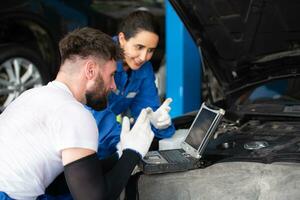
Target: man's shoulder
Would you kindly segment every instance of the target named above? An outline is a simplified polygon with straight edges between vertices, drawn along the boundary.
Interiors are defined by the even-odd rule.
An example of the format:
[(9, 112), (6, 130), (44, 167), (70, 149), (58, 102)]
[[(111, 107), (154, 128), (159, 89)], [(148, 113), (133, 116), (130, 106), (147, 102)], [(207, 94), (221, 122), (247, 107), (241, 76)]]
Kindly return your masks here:
[(36, 104), (40, 104), (37, 106), (42, 106), (41, 111), (44, 110), (47, 112), (50, 112), (57, 116), (57, 114), (61, 114), (65, 116), (69, 116), (71, 117), (76, 114), (81, 115), (86, 115), (86, 113), (88, 113), (84, 107), (80, 102), (76, 100), (70, 91), (64, 88), (57, 87), (52, 85), (53, 84), (49, 84), (47, 85), (32, 91), (30, 95), (32, 95), (32, 101), (38, 103)]
[(64, 116), (67, 116), (71, 118), (88, 118), (93, 119), (92, 115), (84, 106), (84, 105), (77, 101), (71, 100), (67, 100), (59, 102), (55, 109), (54, 113), (60, 113)]
[(49, 104), (49, 107), (53, 106), (54, 108), (57, 107), (63, 108), (65, 106), (69, 105), (73, 105), (73, 107), (78, 109), (82, 109), (83, 105), (75, 99), (71, 92), (65, 87), (67, 86), (63, 86), (52, 84), (51, 82), (47, 85), (43, 87), (42, 87), (40, 91), (37, 91), (37, 94)]

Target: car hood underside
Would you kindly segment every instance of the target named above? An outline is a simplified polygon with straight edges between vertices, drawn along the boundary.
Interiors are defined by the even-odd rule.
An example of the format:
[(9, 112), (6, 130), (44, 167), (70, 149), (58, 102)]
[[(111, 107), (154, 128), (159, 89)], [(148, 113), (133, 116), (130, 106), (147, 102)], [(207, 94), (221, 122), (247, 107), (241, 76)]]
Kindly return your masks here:
[(290, 76), (299, 76), (300, 50), (299, 43), (300, 39), (299, 22), (299, 1), (270, 0), (220, 0), (216, 1), (210, 0), (170, 0), (171, 4), (186, 27), (197, 45), (201, 49), (204, 65), (211, 68), (222, 87), (224, 94), (230, 94), (256, 84), (274, 79)]

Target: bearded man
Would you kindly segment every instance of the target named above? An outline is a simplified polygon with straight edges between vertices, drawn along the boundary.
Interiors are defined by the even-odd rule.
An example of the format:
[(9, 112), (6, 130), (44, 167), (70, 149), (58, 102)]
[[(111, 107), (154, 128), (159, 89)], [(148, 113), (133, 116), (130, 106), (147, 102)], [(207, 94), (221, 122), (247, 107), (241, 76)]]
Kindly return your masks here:
[(122, 156), (110, 170), (104, 169), (105, 162), (98, 160), (96, 152), (98, 148), (98, 130), (93, 116), (84, 108), (84, 104), (98, 110), (106, 107), (106, 96), (110, 91), (115, 89), (114, 75), (116, 68), (116, 60), (120, 59), (122, 54), (119, 48), (109, 36), (96, 29), (88, 28), (82, 28), (74, 31), (65, 36), (59, 43), (61, 58), (61, 65), (56, 79), (45, 86), (29, 90), (20, 95), (17, 99), (8, 106), (0, 116), (0, 192), (7, 199), (35, 199), (44, 193), (46, 187), (63, 171), (73, 199), (87, 199), (91, 200), (108, 199), (116, 199), (126, 184), (134, 167), (147, 152), (153, 138), (147, 111), (143, 110), (131, 131), (128, 118), (123, 119), (120, 145)]

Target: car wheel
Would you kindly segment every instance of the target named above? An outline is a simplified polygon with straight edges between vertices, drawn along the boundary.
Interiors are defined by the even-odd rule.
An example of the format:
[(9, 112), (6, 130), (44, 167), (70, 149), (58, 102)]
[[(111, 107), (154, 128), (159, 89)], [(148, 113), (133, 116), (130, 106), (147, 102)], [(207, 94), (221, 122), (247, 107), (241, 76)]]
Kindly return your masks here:
[(7, 45), (0, 48), (0, 112), (10, 103), (24, 91), (28, 89), (41, 86), (49, 80), (49, 76), (46, 72), (44, 63), (39, 54), (35, 52), (30, 49), (15, 45)]

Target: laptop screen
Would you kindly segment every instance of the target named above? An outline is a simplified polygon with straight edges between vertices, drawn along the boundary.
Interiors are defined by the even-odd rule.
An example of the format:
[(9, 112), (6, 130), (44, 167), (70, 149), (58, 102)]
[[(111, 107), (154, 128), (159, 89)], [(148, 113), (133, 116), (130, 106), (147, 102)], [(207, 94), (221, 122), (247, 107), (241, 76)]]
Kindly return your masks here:
[(189, 144), (191, 146), (196, 149), (198, 149), (202, 142), (205, 136), (207, 131), (208, 131), (214, 120), (217, 115), (217, 113), (212, 112), (204, 108), (203, 108), (198, 115), (194, 121), (187, 137), (186, 138), (185, 142)]

